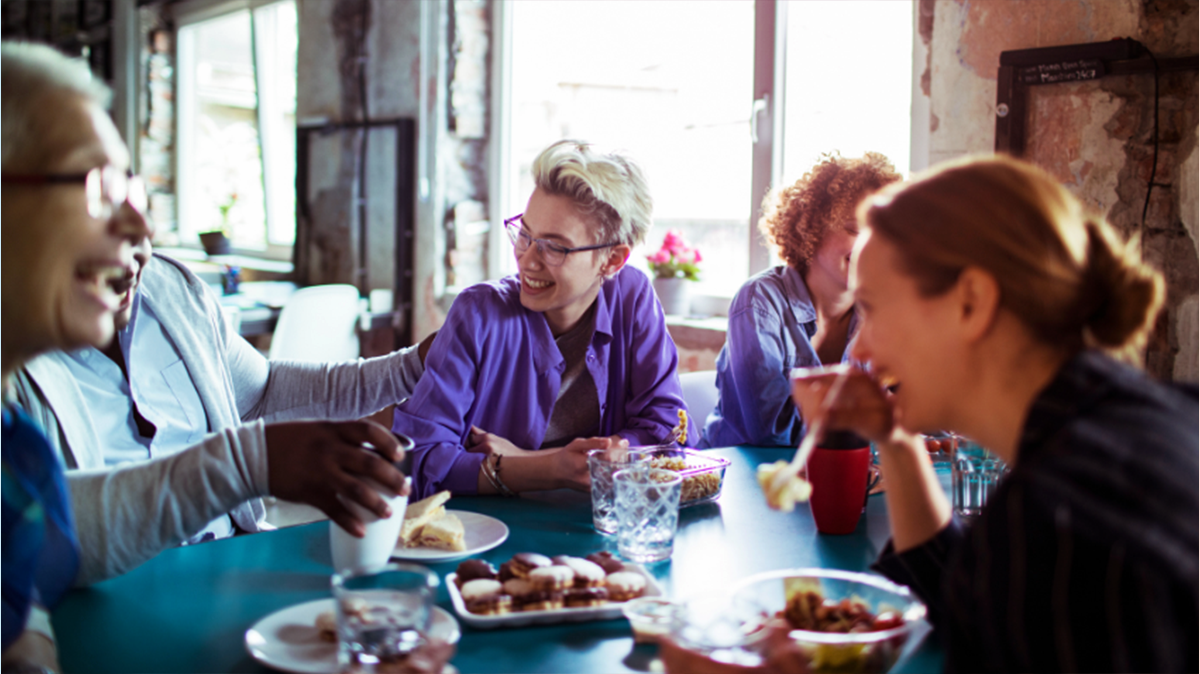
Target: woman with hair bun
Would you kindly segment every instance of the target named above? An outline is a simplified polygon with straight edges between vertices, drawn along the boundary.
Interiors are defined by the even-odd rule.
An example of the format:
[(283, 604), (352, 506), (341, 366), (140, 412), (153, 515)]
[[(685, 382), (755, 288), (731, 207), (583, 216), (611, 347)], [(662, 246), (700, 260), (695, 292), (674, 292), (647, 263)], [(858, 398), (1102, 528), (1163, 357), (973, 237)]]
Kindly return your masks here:
[(847, 278), (850, 254), (857, 230), (855, 207), (869, 194), (902, 178), (885, 156), (870, 151), (859, 159), (826, 154), (806, 175), (765, 199), (759, 230), (774, 245), (785, 264), (770, 268), (745, 282), (730, 305), (727, 339), (716, 361), (719, 399), (715, 410), (704, 423), (703, 446), (714, 447), (747, 444), (762, 446), (797, 446), (804, 424), (789, 398), (789, 374), (792, 368), (841, 362), (855, 330), (856, 320)]
[[(876, 443), (888, 482), (887, 498), (893, 537), (875, 569), (911, 587), (926, 601), (946, 647), (946, 671), (1198, 671), (1197, 386), (1156, 382), (1128, 362), (1145, 342), (1163, 300), (1161, 275), (1142, 263), (1135, 247), (1122, 244), (1104, 221), (1086, 213), (1080, 202), (1043, 171), (1014, 159), (999, 157), (950, 163), (865, 201), (858, 212), (862, 233), (852, 257), (851, 283), (861, 324), (851, 357), (869, 364), (869, 372), (854, 370), (827, 409), (829, 428), (851, 428)], [(1011, 468), (976, 521), (967, 526), (954, 515), (917, 433), (945, 427), (969, 436), (1000, 456)], [(803, 410), (821, 410), (835, 374), (815, 372), (794, 382), (793, 396)]]

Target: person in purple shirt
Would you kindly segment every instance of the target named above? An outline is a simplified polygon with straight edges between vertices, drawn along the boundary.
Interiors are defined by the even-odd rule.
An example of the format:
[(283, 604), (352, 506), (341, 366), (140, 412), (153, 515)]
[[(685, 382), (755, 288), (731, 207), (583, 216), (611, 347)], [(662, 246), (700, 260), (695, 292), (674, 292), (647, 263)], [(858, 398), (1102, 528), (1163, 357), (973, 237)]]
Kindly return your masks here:
[(792, 185), (767, 198), (759, 229), (776, 247), (785, 263), (756, 275), (741, 287), (730, 306), (727, 340), (717, 359), (718, 406), (704, 423), (703, 448), (746, 444), (762, 446), (797, 446), (803, 432), (803, 422), (790, 398), (789, 374), (792, 368), (817, 366), (842, 361), (856, 325), (852, 296), (848, 288), (848, 262), (857, 229), (854, 209), (865, 196), (901, 178), (885, 156), (869, 152), (860, 158), (844, 158), (835, 154), (827, 156)]
[(457, 494), (502, 494), (558, 488), (588, 489), (587, 450), (616, 446), (659, 444), (669, 439), (684, 405), (677, 373), (677, 349), (667, 332), (662, 311), (646, 275), (625, 265), (633, 246), (642, 241), (650, 225), (652, 202), (642, 171), (627, 157), (614, 153), (603, 154), (584, 143), (564, 139), (540, 153), (532, 168), (536, 187), (523, 213), (504, 222), (519, 264), (519, 274), (470, 287), (458, 296), (427, 356), (424, 375), (412, 396), (395, 410), (393, 429), (414, 438), (412, 473), (417, 499), (445, 489)]

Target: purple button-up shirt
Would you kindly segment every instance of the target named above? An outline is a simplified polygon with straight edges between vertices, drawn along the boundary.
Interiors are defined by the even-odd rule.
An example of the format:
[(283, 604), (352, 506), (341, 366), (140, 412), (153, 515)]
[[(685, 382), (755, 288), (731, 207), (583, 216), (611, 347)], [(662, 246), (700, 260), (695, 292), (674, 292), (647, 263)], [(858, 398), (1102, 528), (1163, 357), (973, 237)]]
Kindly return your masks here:
[[(706, 422), (701, 447), (719, 447), (735, 445), (780, 446), (797, 447), (803, 433), (803, 422), (791, 398), (790, 374), (791, 368), (820, 366), (821, 362), (810, 340), (817, 330), (817, 312), (802, 277), (793, 267), (782, 265), (767, 270), (753, 277), (739, 289), (730, 306), (726, 343), (716, 359), (719, 403)], [(857, 315), (851, 317), (848, 333), (853, 336), (857, 327)], [(843, 359), (847, 358), (850, 348), (848, 343)]]
[[(541, 446), (558, 393), (565, 364), (543, 313), (531, 311), (521, 306), (519, 279), (512, 275), (498, 281), (477, 284), (459, 294), (426, 357), (425, 372), (412, 396), (396, 408), (393, 429), (413, 438), (413, 483), (415, 500), (448, 488), (454, 494), (476, 494), (479, 467), (486, 456), (463, 449), (472, 425), (505, 438), (520, 448), (535, 449)], [(634, 445), (658, 444), (668, 437), (684, 405), (677, 373), (677, 350), (666, 329), (663, 313), (645, 274), (627, 266), (600, 287), (595, 316), (595, 330), (587, 350), (586, 366), (597, 388), (601, 436), (618, 434)], [(688, 431), (696, 440), (695, 424)]]

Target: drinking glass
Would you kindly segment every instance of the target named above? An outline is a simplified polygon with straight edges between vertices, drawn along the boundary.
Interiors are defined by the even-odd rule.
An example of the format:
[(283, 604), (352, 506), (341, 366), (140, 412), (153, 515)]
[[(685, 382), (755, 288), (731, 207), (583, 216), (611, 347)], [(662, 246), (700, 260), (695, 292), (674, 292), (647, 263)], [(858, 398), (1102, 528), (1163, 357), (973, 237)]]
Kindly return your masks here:
[(988, 499), (1008, 469), (1002, 460), (978, 444), (964, 437), (958, 436), (952, 465), (951, 484), (951, 499), (954, 510), (961, 517), (970, 519), (980, 515)]
[(590, 487), (594, 528), (599, 532), (605, 534), (615, 534), (617, 530), (617, 522), (614, 506), (613, 473), (647, 459), (644, 453), (626, 448), (592, 450), (588, 452), (588, 463), (590, 478)]
[(618, 551), (623, 558), (636, 562), (654, 562), (669, 558), (673, 551), (673, 543), (677, 525), (682, 483), (682, 477), (675, 471), (636, 466), (613, 474), (617, 525)]
[(415, 564), (394, 563), (372, 567), (361, 567), (334, 574), (331, 581), (336, 607), (338, 638), (338, 664), (340, 672), (382, 672), (397, 669), (417, 649), (425, 643), (432, 620), (438, 577), (427, 568)]

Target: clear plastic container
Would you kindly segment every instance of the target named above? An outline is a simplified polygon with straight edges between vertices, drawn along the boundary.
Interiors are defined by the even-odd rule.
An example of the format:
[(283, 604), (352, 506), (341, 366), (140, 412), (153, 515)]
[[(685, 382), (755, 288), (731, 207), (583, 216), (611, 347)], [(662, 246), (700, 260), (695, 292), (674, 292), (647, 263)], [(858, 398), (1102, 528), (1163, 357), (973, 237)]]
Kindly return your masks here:
[(683, 478), (680, 508), (714, 501), (719, 497), (723, 484), (725, 471), (731, 462), (724, 458), (693, 449), (670, 446), (666, 447), (652, 447), (630, 448), (649, 456), (649, 466), (678, 472)]

